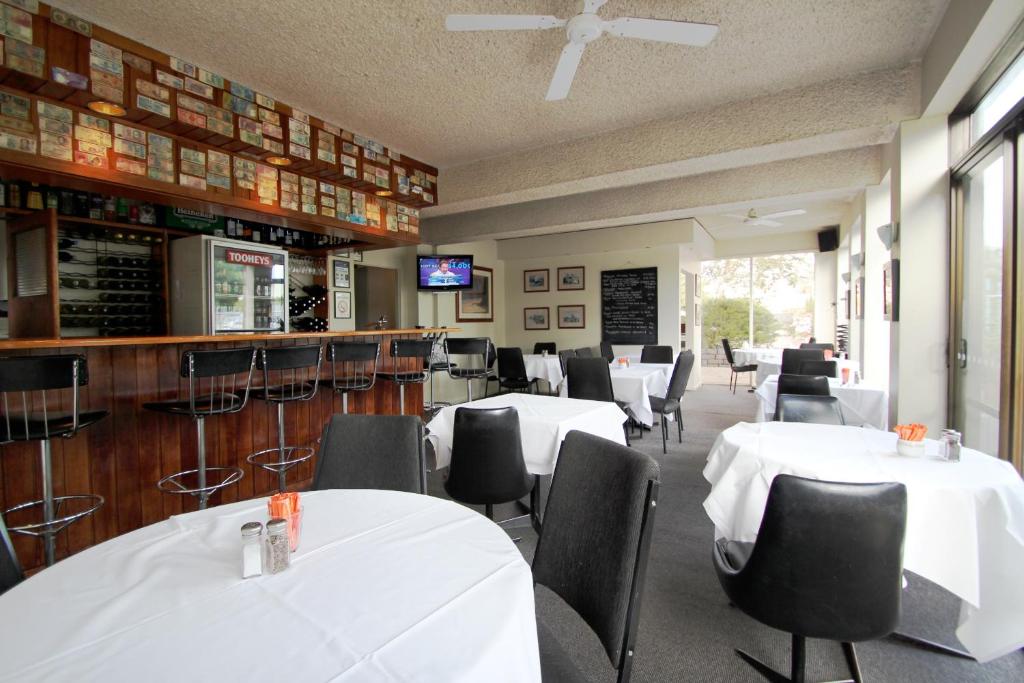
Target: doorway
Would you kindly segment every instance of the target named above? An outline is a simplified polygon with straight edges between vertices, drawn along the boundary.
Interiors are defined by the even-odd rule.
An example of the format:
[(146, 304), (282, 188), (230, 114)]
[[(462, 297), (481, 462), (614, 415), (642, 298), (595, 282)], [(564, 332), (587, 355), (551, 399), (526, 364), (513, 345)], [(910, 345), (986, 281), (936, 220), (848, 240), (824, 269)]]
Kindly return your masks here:
[(382, 316), (386, 319), (385, 328), (399, 328), (398, 311), (398, 272), (393, 269), (360, 265), (356, 264), (355, 269), (355, 299), (354, 312), (356, 329), (360, 330), (373, 328)]

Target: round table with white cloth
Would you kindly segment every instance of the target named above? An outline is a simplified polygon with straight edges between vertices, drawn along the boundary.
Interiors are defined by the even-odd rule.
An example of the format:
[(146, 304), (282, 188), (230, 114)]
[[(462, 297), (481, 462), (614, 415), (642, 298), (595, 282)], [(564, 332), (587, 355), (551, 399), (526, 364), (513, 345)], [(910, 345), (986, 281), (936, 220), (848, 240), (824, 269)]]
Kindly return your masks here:
[(537, 475), (549, 475), (553, 473), (561, 443), (570, 430), (579, 430), (626, 445), (623, 424), (628, 418), (615, 403), (572, 399), (533, 394), (507, 393), (443, 408), (427, 425), (428, 437), (434, 447), (437, 469), (450, 466), (455, 413), (458, 408), (490, 408), (515, 407), (518, 413), (523, 453), (528, 472)]
[(897, 455), (895, 433), (847, 426), (768, 422), (758, 424), (740, 423), (720, 433), (709, 454), (703, 476), (712, 484), (704, 506), (718, 533), (732, 541), (755, 541), (772, 480), (781, 473), (823, 480), (849, 482), (902, 482), (907, 488), (908, 505), (903, 567), (950, 591), (962, 600), (957, 637), (974, 657), (985, 662), (1024, 646), (1024, 581), (1020, 580), (1024, 559), (1024, 484), (1010, 463), (964, 447), (960, 462), (946, 462), (929, 456), (938, 455), (939, 442), (926, 440), (926, 457), (910, 458)]
[(559, 357), (555, 355), (529, 354), (523, 354), (524, 361), (527, 377), (532, 380), (537, 379), (544, 380), (553, 389), (559, 386), (563, 379), (563, 374)]
[[(865, 426), (883, 430), (888, 429), (888, 396), (885, 390), (869, 386), (863, 383), (857, 384), (848, 383), (844, 385), (839, 378), (828, 378), (830, 394), (838, 398), (846, 425)], [(755, 418), (757, 422), (773, 420), (775, 411), (778, 389), (778, 375), (772, 375), (765, 380), (755, 392), (759, 405)]]
[(479, 513), (443, 499), (391, 491), (331, 490), (303, 494), (302, 540), (284, 573), (241, 579), (240, 525), (248, 521), (267, 522), (267, 499), (255, 499), (174, 517), (97, 545), (43, 570), (0, 597), (0, 611), (7, 623), (0, 645), (0, 680), (221, 681), (541, 681), (531, 570), (506, 533)]

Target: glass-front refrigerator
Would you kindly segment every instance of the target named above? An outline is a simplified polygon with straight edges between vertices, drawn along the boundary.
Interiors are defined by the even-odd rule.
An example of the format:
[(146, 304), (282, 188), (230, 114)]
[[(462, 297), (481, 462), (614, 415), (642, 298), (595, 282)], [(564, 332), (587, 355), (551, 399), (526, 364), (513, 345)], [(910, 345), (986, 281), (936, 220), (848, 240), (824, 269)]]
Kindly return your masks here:
[(172, 335), (282, 332), (288, 330), (287, 281), (288, 255), (283, 249), (233, 240), (206, 236), (177, 239), (171, 243), (171, 305)]

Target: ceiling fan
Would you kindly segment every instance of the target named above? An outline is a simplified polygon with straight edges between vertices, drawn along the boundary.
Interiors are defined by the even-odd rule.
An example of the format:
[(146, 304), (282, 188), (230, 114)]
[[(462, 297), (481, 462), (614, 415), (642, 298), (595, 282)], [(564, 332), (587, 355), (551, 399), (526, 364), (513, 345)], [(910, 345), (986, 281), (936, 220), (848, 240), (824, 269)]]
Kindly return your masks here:
[(746, 215), (730, 214), (724, 214), (728, 217), (734, 218), (742, 220), (744, 225), (762, 226), (769, 227), (778, 227), (784, 225), (776, 219), (806, 214), (806, 210), (802, 209), (797, 209), (778, 212), (760, 216), (755, 208), (751, 208)]
[(448, 15), (445, 28), (450, 31), (514, 30), (547, 29), (565, 27), (569, 42), (563, 48), (545, 99), (549, 101), (566, 99), (586, 46), (606, 33), (616, 36), (696, 46), (707, 46), (719, 31), (717, 25), (677, 21), (625, 17), (606, 21), (597, 16), (597, 12), (608, 0), (583, 0), (583, 12), (567, 20), (545, 15)]

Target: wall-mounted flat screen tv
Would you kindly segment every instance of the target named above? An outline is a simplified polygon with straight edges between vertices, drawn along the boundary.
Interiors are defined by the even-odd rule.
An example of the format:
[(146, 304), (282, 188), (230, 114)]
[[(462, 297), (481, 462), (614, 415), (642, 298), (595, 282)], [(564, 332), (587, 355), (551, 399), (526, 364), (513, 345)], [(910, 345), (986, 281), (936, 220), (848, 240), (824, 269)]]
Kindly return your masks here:
[(443, 255), (429, 256), (417, 255), (418, 289), (428, 291), (448, 291), (472, 288), (473, 256)]

